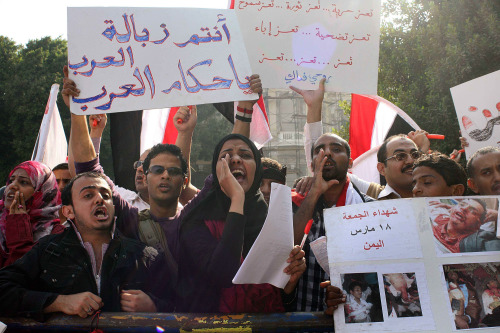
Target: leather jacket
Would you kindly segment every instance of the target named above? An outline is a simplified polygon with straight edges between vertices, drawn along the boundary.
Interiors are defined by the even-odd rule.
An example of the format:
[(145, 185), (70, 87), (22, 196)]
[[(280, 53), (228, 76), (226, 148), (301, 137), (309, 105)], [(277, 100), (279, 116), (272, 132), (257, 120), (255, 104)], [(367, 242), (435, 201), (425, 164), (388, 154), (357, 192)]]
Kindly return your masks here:
[[(13, 264), (0, 270), (0, 311), (3, 315), (14, 316), (22, 315), (30, 317), (43, 318), (43, 309), (52, 303), (60, 294), (69, 295), (88, 291), (98, 295), (98, 290), (89, 255), (81, 243), (73, 227), (69, 227), (62, 234), (45, 236), (27, 253)], [(104, 255), (101, 270), (101, 280), (100, 295), (104, 304), (103, 311), (114, 312), (121, 311), (120, 300), (120, 289), (140, 289), (150, 296), (155, 303), (159, 312), (169, 312), (173, 311), (172, 287), (169, 282), (169, 273), (165, 268), (163, 257), (158, 255), (156, 250), (138, 241), (121, 236), (117, 230)]]

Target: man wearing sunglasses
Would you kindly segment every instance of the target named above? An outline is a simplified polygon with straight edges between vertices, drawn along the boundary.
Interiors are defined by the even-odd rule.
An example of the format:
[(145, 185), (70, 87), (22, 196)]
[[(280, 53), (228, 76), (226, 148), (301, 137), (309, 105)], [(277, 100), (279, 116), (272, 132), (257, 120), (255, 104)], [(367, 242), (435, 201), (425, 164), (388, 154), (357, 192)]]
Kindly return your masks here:
[(366, 193), (380, 200), (386, 199), (409, 198), (413, 197), (412, 188), (413, 179), (412, 174), (414, 161), (422, 155), (422, 151), (428, 151), (430, 143), (426, 136), (427, 132), (421, 130), (417, 130), (406, 135), (402, 134), (392, 136), (386, 139), (377, 152), (377, 168), (380, 174), (385, 177), (388, 184), (384, 187), (378, 184), (372, 183)]

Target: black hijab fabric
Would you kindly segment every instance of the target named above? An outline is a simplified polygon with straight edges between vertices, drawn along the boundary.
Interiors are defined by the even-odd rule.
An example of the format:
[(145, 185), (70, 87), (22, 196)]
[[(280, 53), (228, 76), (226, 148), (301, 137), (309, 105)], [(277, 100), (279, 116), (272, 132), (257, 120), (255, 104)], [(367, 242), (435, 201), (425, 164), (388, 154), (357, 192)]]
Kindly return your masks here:
[(244, 235), (243, 256), (245, 257), (250, 249), (261, 230), (266, 218), (268, 208), (259, 189), (262, 176), (262, 170), (260, 153), (252, 141), (244, 136), (237, 134), (230, 134), (225, 137), (219, 142), (214, 151), (212, 163), (213, 184), (212, 188), (205, 198), (185, 217), (183, 224), (188, 225), (191, 223), (199, 223), (205, 220), (225, 220), (229, 211), (231, 202), (221, 189), (217, 178), (216, 167), (222, 147), (227, 140), (237, 139), (242, 141), (249, 146), (254, 156), (256, 168), (253, 182), (249, 190), (245, 193), (244, 214), (247, 220), (246, 222)]

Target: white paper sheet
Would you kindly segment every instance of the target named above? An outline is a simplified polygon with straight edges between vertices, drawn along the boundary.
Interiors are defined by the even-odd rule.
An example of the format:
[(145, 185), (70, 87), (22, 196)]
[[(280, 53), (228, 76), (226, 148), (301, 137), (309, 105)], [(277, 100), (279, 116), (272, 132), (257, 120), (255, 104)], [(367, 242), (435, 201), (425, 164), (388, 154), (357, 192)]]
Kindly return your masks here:
[(287, 260), (293, 247), (293, 217), (291, 199), (291, 189), (283, 184), (272, 183), (270, 201), (268, 215), (261, 231), (240, 268), (236, 274), (232, 282), (235, 284), (253, 284), (268, 283), (280, 288), (284, 288), (289, 280), (289, 276), (282, 271), (288, 266)]
[(6, 332), (5, 331), (7, 327), (3, 322), (0, 322), (0, 333)]
[(310, 247), (313, 252), (316, 258), (316, 260), (319, 264), (323, 270), (329, 274), (329, 263), (328, 259), (327, 242), (327, 238), (326, 236), (322, 236), (312, 242), (310, 242)]

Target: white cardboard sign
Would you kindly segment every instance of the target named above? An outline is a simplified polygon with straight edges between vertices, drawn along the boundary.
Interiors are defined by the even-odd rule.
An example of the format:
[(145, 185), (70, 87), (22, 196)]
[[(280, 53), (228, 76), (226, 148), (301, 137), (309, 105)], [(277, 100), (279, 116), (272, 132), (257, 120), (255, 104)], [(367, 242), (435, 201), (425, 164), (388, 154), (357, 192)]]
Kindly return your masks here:
[(304, 89), (315, 89), (322, 78), (326, 78), (326, 89), (330, 91), (370, 94), (377, 94), (378, 62), (380, 31), (380, 0), (315, 0), (306, 2), (298, 0), (264, 0), (260, 1), (236, 1), (235, 6), (253, 71), (261, 75), (264, 88), (286, 88), (291, 85)]
[[(343, 332), (453, 332), (466, 327), (484, 332), (497, 332), (499, 328), (500, 292), (488, 282), (493, 279), (500, 285), (500, 239), (495, 238), (498, 221), (499, 196), (476, 196), (470, 197), (416, 198), (381, 201), (328, 209), (324, 211), (331, 283), (342, 289), (346, 295), (346, 303), (334, 312), (335, 331)], [(483, 215), (488, 210), (497, 214)]]
[(252, 75), (245, 48), (234, 11), (217, 9), (170, 8), (115, 8), (111, 7), (87, 8), (68, 8), (68, 45), (70, 78), (74, 80), (81, 91), (79, 98), (74, 98), (71, 104), (71, 112), (78, 114), (93, 114), (219, 102), (254, 99), (259, 96), (250, 93), (248, 77)]
[(469, 158), (474, 152), (483, 147), (489, 146), (500, 147), (500, 70), (450, 88), (461, 131), (462, 136), (466, 138), (469, 144), (465, 149), (466, 156)]

